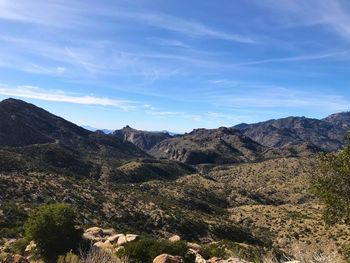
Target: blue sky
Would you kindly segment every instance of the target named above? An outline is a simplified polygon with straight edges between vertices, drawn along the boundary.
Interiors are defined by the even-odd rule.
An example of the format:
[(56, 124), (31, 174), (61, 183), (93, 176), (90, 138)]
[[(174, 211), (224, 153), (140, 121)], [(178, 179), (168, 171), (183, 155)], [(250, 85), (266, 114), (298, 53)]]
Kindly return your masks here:
[(98, 0), (0, 0), (0, 98), (15, 97), (31, 102), (80, 125), (88, 125), (100, 128), (116, 129), (128, 125), (139, 129), (183, 132), (200, 127), (212, 128), (222, 126), (230, 126), (242, 122), (254, 122), (293, 115), (321, 118), (331, 113), (350, 110), (350, 2), (346, 0), (219, 0), (166, 0)]

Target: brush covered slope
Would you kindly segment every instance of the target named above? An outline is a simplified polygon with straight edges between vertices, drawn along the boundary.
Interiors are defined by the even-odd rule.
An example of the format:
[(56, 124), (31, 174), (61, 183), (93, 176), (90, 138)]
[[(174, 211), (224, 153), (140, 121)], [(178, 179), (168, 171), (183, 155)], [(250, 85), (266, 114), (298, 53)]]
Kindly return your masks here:
[(242, 133), (261, 144), (269, 147), (280, 148), (305, 144), (305, 143), (318, 148), (323, 151), (334, 151), (342, 148), (345, 142), (345, 138), (350, 126), (350, 112), (345, 112), (332, 115), (322, 120), (306, 118), (307, 117), (291, 117), (273, 120), (252, 124), (240, 124), (233, 127), (242, 131)]
[[(267, 251), (273, 248), (290, 254), (296, 245), (303, 250), (318, 250), (341, 255), (343, 247), (349, 244), (350, 228), (344, 225), (328, 226), (324, 224), (321, 218), (322, 209), (310, 193), (307, 186), (311, 177), (318, 172), (317, 164), (313, 158), (284, 158), (264, 161), (259, 163), (251, 163), (228, 166), (217, 166), (205, 172), (179, 177), (173, 180), (158, 180), (130, 183), (109, 183), (88, 178), (77, 178), (61, 173), (34, 171), (26, 172), (10, 171), (0, 173), (0, 209), (3, 215), (2, 230), (2, 237), (10, 238), (18, 236), (24, 221), (30, 211), (39, 204), (51, 202), (64, 202), (73, 205), (79, 213), (79, 221), (82, 226), (87, 227), (95, 226), (112, 227), (121, 232), (144, 234), (150, 234), (161, 237), (168, 237), (176, 233), (188, 241), (205, 242), (224, 240), (246, 244)], [(15, 216), (16, 220), (9, 220)]]
[(125, 141), (131, 142), (132, 143), (141, 149), (145, 151), (147, 151), (160, 142), (166, 139), (171, 138), (171, 135), (167, 132), (154, 132), (138, 130), (132, 128), (128, 126), (127, 126), (122, 129), (114, 131), (113, 135)]

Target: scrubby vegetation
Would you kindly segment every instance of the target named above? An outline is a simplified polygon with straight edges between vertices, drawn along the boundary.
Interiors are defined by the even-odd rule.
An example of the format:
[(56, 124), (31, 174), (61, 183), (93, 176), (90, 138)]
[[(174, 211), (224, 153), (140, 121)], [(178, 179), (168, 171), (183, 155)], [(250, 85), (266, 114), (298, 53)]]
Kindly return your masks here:
[[(314, 191), (319, 198), (325, 203), (324, 218), (328, 224), (343, 223), (350, 224), (350, 144), (344, 150), (334, 153), (323, 154), (319, 157), (322, 170), (322, 176), (317, 177), (313, 186)], [(347, 139), (350, 139), (349, 135)]]
[(74, 211), (70, 206), (63, 204), (52, 204), (50, 205), (44, 205), (38, 208), (29, 218), (25, 226), (25, 238), (28, 240), (33, 240), (37, 244), (37, 248), (41, 256), (50, 261), (55, 260), (57, 256), (65, 253), (72, 249), (76, 250), (81, 239), (82, 235), (82, 230), (76, 229), (75, 225), (76, 223), (76, 215)]
[(0, 204), (0, 211), (1, 215), (0, 220), (0, 237), (13, 238), (17, 237), (19, 234), (23, 232), (23, 226), (27, 218), (27, 213), (23, 207), (23, 206), (13, 203), (9, 202), (11, 203), (4, 203)]
[(194, 263), (194, 256), (188, 253), (187, 245), (185, 241), (181, 241), (171, 242), (167, 240), (160, 240), (152, 238), (145, 238), (137, 242), (127, 243), (126, 246), (117, 254), (122, 258), (128, 258), (130, 263), (137, 263), (141, 262), (146, 263), (152, 263), (154, 258), (161, 254), (167, 254), (180, 256), (185, 259), (185, 263)]

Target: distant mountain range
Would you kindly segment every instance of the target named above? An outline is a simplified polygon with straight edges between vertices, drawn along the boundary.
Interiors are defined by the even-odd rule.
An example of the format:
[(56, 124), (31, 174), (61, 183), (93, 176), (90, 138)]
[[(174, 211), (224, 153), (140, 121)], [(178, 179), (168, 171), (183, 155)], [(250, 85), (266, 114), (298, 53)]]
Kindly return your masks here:
[(240, 124), (233, 127), (240, 130), (245, 135), (265, 146), (277, 148), (299, 145), (305, 143), (307, 143), (324, 151), (334, 151), (344, 147), (345, 137), (350, 127), (350, 112), (344, 112), (331, 115), (329, 117), (320, 120), (303, 117), (290, 117), (281, 119), (271, 120), (254, 124)]
[(167, 159), (193, 165), (209, 163), (214, 164), (224, 164), (257, 161), (270, 158), (294, 156), (305, 156), (324, 151), (334, 151), (340, 149), (344, 146), (346, 134), (350, 127), (350, 112), (334, 114), (322, 120), (300, 117), (291, 117), (252, 124), (240, 124), (229, 128), (221, 127), (217, 129), (196, 129), (189, 133), (173, 136), (166, 132), (154, 132), (137, 130), (128, 126), (108, 134), (103, 131), (92, 132), (67, 121), (31, 104), (16, 99), (8, 99), (0, 102), (0, 147), (4, 151), (25, 155), (27, 159), (39, 161), (46, 160), (46, 164), (80, 170), (84, 167), (90, 174), (99, 177), (121, 177), (122, 172), (109, 167), (119, 167), (129, 161), (142, 158), (153, 161), (141, 161), (143, 166), (147, 163), (153, 163), (157, 159)]

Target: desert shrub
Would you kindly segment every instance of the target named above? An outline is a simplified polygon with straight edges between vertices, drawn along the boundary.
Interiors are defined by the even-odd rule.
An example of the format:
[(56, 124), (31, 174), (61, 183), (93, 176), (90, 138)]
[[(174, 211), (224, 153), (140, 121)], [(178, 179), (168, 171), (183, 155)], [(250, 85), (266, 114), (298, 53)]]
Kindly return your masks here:
[(82, 262), (79, 257), (80, 256), (78, 256), (72, 252), (68, 252), (67, 254), (63, 256), (63, 255), (58, 257), (57, 262), (58, 263), (82, 263)]
[[(100, 249), (94, 247), (90, 249), (85, 255), (81, 256), (82, 260), (81, 263), (127, 263), (130, 261), (126, 260), (121, 260), (115, 256)], [(70, 262), (65, 262), (68, 263), (72, 263)], [(76, 262), (71, 262), (74, 263)]]
[(119, 256), (128, 258), (130, 262), (137, 263), (152, 263), (153, 259), (159, 255), (164, 253), (172, 255), (180, 256), (184, 258), (186, 263), (194, 263), (194, 256), (189, 254), (188, 253), (187, 244), (183, 241), (171, 242), (167, 240), (158, 240), (151, 238), (145, 238), (135, 242), (127, 243), (123, 250), (119, 251)]
[(346, 262), (350, 262), (350, 245), (347, 245), (342, 248), (342, 253), (344, 257), (346, 260)]
[(24, 239), (20, 239), (15, 242), (12, 246), (13, 251), (17, 254), (23, 254), (26, 248), (29, 243), (29, 241), (27, 239), (23, 238)]
[(344, 150), (334, 153), (322, 154), (319, 158), (319, 162), (323, 176), (319, 176), (312, 181), (312, 188), (317, 197), (325, 204), (324, 217), (325, 221), (330, 224), (341, 223), (350, 224), (350, 143)]
[(81, 241), (82, 231), (75, 228), (76, 215), (74, 211), (70, 206), (63, 204), (53, 204), (49, 205), (44, 205), (38, 208), (29, 218), (25, 226), (25, 235), (28, 240), (33, 240), (36, 242), (39, 253), (46, 259), (49, 261), (56, 259), (58, 255), (61, 255), (66, 253), (72, 249), (76, 249), (80, 241)]
[(15, 203), (4, 203), (0, 205), (0, 209), (2, 215), (0, 218), (0, 237), (4, 237), (11, 238), (17, 237), (23, 230), (23, 226), (28, 216), (25, 210), (20, 206)]
[(202, 246), (201, 254), (205, 259), (209, 259), (213, 257), (223, 258), (226, 254), (225, 252), (225, 248), (222, 244), (218, 243), (213, 243), (211, 244), (207, 244)]

